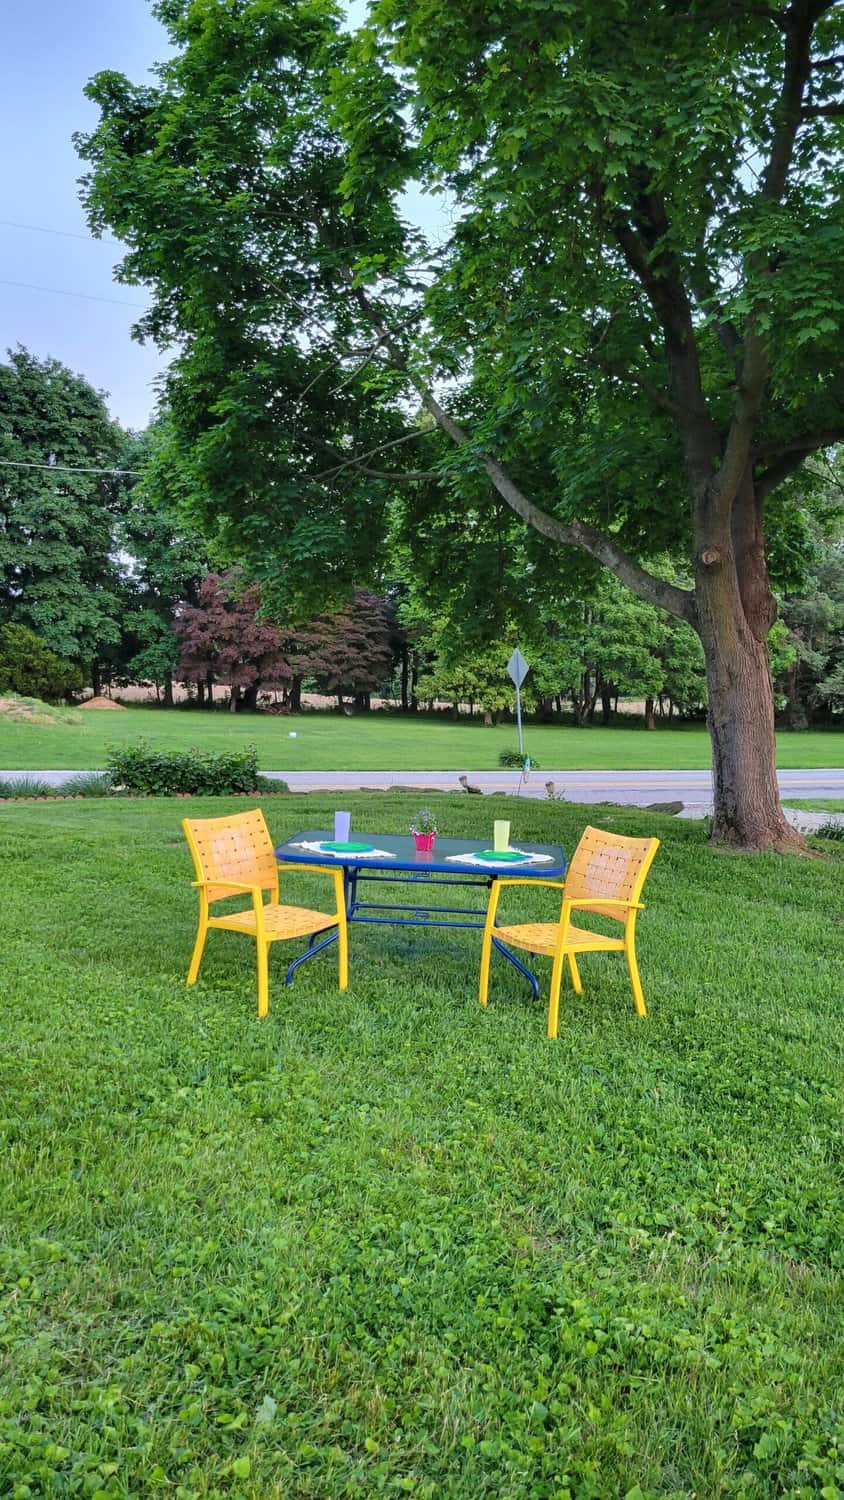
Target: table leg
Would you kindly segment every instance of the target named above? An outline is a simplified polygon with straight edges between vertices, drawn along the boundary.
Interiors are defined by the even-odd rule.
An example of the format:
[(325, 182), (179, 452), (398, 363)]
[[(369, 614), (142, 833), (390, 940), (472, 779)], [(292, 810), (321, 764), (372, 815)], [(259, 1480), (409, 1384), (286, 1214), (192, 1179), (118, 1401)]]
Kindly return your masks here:
[(493, 935), (492, 944), (501, 955), (506, 959), (530, 982), (534, 997), (538, 1001), (540, 994), (539, 982), (536, 977), (515, 954)]

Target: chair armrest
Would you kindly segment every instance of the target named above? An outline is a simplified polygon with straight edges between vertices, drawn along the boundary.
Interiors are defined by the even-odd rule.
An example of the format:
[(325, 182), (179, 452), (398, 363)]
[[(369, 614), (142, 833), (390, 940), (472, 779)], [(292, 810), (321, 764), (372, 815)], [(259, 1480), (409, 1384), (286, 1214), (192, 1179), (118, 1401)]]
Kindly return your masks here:
[(254, 893), (258, 892), (262, 894), (265, 888), (269, 890), (270, 886), (263, 886), (259, 883), (253, 883), (241, 882), (221, 877), (211, 880), (191, 881), (192, 888), (201, 888), (223, 886), (233, 891)]
[(288, 872), (304, 871), (312, 873), (333, 875), (338, 872), (342, 873), (344, 867), (336, 861), (327, 862), (323, 864), (304, 863), (297, 861), (287, 861), (278, 859), (279, 869)]
[(556, 880), (525, 876), (527, 877), (495, 877), (497, 887), (509, 886), (530, 887), (541, 886), (563, 891), (565, 883), (563, 879)]
[(587, 909), (595, 907), (617, 906), (628, 910), (633, 909), (639, 910), (644, 909), (644, 904), (623, 899), (604, 897), (595, 897), (591, 898), (567, 898), (566, 903), (571, 909)]

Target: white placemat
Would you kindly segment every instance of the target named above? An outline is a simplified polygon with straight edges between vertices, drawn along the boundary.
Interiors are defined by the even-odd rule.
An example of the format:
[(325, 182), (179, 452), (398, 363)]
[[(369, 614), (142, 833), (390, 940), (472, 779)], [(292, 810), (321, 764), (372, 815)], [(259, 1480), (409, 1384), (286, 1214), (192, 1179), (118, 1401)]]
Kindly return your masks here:
[(365, 851), (337, 851), (328, 849), (319, 841), (298, 841), (289, 847), (300, 849), (326, 857), (331, 857), (338, 859), (354, 858), (355, 861), (363, 859), (384, 858), (395, 858), (396, 856), (393, 852), (375, 848), (370, 848)]
[[(524, 860), (516, 862), (501, 861), (501, 865), (513, 868), (521, 868), (528, 863), (535, 864), (554, 862), (553, 856), (537, 852), (525, 851), (512, 846), (505, 852), (512, 853), (520, 853), (524, 855)], [(465, 853), (446, 857), (447, 861), (473, 865), (482, 868), (489, 868), (496, 862), (492, 860), (479, 858), (476, 853)]]

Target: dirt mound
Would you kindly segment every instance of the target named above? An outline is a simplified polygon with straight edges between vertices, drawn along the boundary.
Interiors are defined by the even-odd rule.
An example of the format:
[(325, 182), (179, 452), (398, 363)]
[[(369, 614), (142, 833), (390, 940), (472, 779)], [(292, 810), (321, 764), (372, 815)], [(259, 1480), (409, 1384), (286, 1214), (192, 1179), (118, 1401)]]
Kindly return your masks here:
[(96, 696), (83, 702), (79, 707), (83, 709), (108, 710), (114, 710), (123, 711), (124, 706), (104, 696)]
[(74, 724), (82, 722), (76, 713), (63, 708), (58, 708), (35, 698), (12, 695), (0, 696), (0, 718), (5, 718), (14, 722), (38, 725)]

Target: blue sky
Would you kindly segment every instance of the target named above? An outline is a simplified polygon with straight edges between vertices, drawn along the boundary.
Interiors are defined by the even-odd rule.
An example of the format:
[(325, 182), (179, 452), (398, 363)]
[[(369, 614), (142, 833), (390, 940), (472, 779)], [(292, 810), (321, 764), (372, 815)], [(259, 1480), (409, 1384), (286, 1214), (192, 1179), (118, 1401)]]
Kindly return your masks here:
[[(120, 246), (73, 237), (89, 233), (78, 198), (77, 181), (81, 168), (71, 141), (72, 132), (92, 128), (98, 113), (81, 92), (91, 74), (112, 67), (138, 80), (165, 51), (164, 33), (142, 0), (6, 0), (0, 56), (0, 137), (4, 141), (3, 186), (0, 220), (65, 232), (63, 236), (0, 225), (0, 358), (7, 347), (21, 343), (38, 356), (53, 355), (108, 393), (110, 410), (125, 426), (145, 426), (154, 405), (153, 383), (164, 362), (152, 346), (142, 347), (130, 338), (130, 328), (141, 309), (119, 304), (145, 302), (144, 292), (114, 283), (111, 270), (120, 257)], [(103, 302), (28, 289), (33, 285), (113, 300)]]

